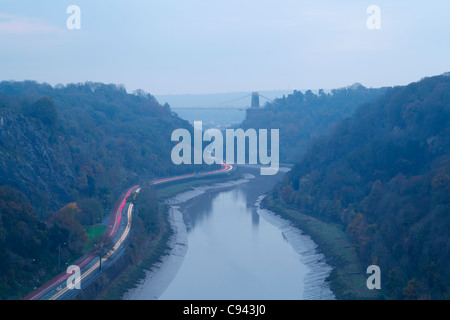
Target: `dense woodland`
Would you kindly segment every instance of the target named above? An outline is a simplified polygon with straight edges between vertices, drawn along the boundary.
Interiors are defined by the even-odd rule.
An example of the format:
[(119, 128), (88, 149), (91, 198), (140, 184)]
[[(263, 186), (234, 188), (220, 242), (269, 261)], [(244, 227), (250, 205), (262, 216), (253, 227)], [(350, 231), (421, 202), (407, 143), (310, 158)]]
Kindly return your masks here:
[[(72, 261), (82, 253), (87, 241), (85, 227), (98, 223), (108, 214), (122, 191), (136, 183), (145, 183), (154, 178), (195, 171), (191, 166), (173, 166), (170, 156), (174, 144), (170, 141), (172, 130), (179, 128), (192, 129), (190, 125), (173, 114), (167, 105), (162, 106), (150, 95), (141, 90), (129, 95), (122, 86), (95, 83), (73, 84), (55, 87), (30, 81), (25, 82), (0, 82), (0, 260), (0, 299), (19, 298), (62, 269), (65, 262)], [(149, 217), (143, 216), (148, 233), (155, 233)], [(63, 265), (58, 269), (59, 251)], [(196, 166), (196, 171), (203, 169)]]
[(336, 89), (327, 93), (321, 89), (316, 95), (310, 90), (305, 92), (295, 91), (291, 94), (275, 100), (266, 104), (261, 110), (250, 110), (244, 122), (239, 127), (243, 128), (280, 129), (280, 161), (283, 163), (296, 163), (301, 156), (305, 153), (309, 144), (313, 139), (329, 132), (333, 129), (337, 122), (351, 115), (358, 106), (365, 102), (371, 101), (384, 92), (385, 88), (379, 89), (366, 88), (359, 84), (355, 84), (346, 88)]
[[(282, 162), (298, 163), (274, 190), (272, 195), (290, 207), (323, 220), (341, 224), (354, 242), (363, 265), (377, 264), (381, 267), (383, 291), (387, 297), (397, 299), (450, 298), (450, 242), (448, 234), (450, 223), (450, 77), (444, 75), (423, 80), (403, 87), (370, 89), (357, 85), (325, 93), (322, 89), (318, 94), (296, 91), (291, 95), (276, 100), (257, 112), (250, 112), (241, 127), (250, 128), (280, 129), (280, 156)], [(170, 141), (171, 132), (177, 128), (191, 128), (189, 124), (172, 113), (167, 105), (162, 106), (150, 95), (142, 91), (128, 94), (122, 86), (88, 83), (53, 87), (49, 85), (27, 82), (0, 82), (0, 260), (0, 299), (20, 298), (64, 268), (58, 268), (59, 252), (62, 262), (71, 261), (83, 253), (87, 240), (85, 228), (99, 222), (107, 214), (122, 191), (135, 183), (145, 183), (157, 176), (168, 176), (183, 172), (198, 171), (203, 168), (171, 165), (170, 155), (173, 145)], [(160, 237), (160, 208), (151, 189), (145, 188), (138, 200), (138, 213), (128, 252), (135, 259), (144, 248), (145, 236)]]
[(388, 298), (401, 299), (450, 299), (450, 238), (450, 77), (443, 75), (424, 79), (406, 86), (387, 89), (386, 93), (375, 100), (360, 106), (353, 116), (340, 122), (331, 134), (317, 139), (310, 145), (307, 152), (274, 191), (274, 196), (301, 211), (326, 221), (336, 222), (342, 225), (353, 240), (364, 265), (378, 264), (382, 273), (382, 288)]

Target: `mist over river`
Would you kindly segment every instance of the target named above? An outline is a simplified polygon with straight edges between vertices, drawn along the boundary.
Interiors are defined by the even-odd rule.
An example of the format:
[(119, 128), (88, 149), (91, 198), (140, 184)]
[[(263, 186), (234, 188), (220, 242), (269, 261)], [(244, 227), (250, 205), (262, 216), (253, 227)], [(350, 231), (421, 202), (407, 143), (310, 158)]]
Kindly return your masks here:
[(258, 168), (240, 167), (246, 179), (197, 188), (170, 199), (170, 222), (175, 234), (169, 242), (171, 250), (146, 276), (137, 287), (130, 290), (124, 295), (123, 299), (198, 300), (253, 300), (334, 299), (334, 296), (325, 280), (332, 269), (325, 263), (323, 255), (318, 253), (312, 240), (285, 220), (258, 206), (265, 193), (270, 190), (287, 170), (281, 170), (276, 176), (260, 176)]

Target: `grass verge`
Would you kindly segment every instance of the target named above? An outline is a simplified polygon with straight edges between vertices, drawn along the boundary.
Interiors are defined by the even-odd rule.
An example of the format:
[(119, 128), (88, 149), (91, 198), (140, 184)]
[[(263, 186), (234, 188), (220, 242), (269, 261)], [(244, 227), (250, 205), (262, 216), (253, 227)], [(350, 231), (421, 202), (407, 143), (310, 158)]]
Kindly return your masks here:
[(107, 228), (106, 226), (102, 225), (92, 225), (94, 226), (90, 226), (86, 227), (86, 233), (88, 237), (88, 240), (84, 249), (83, 252), (86, 252), (90, 250), (104, 234)]

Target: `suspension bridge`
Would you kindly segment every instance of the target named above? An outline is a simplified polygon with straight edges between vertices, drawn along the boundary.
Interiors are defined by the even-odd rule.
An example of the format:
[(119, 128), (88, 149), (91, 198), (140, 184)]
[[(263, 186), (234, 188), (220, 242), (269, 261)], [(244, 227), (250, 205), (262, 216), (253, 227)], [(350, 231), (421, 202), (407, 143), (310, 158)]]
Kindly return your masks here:
[[(262, 95), (258, 92), (253, 92), (242, 97), (221, 103), (213, 105), (203, 106), (171, 106), (171, 109), (182, 109), (186, 110), (191, 109), (202, 109), (209, 110), (213, 109), (220, 110), (242, 110), (255, 109), (260, 108), (260, 97), (265, 99), (270, 102), (273, 102), (273, 100)], [(246, 99), (251, 98), (251, 106), (249, 107), (230, 106), (229, 104)]]

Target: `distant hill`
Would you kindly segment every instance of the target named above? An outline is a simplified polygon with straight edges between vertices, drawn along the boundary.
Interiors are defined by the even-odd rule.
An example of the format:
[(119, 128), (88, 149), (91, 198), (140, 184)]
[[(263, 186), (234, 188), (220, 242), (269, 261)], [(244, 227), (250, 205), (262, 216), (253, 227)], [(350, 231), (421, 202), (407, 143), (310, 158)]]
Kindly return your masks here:
[(365, 266), (376, 264), (380, 266), (382, 274), (382, 288), (389, 298), (404, 299), (450, 299), (450, 240), (449, 236), (450, 224), (450, 77), (444, 75), (424, 79), (406, 86), (387, 89), (385, 94), (357, 108), (353, 117), (341, 121), (329, 135), (315, 141), (298, 163), (274, 191), (274, 196), (301, 211), (323, 220), (340, 223), (352, 239)]

